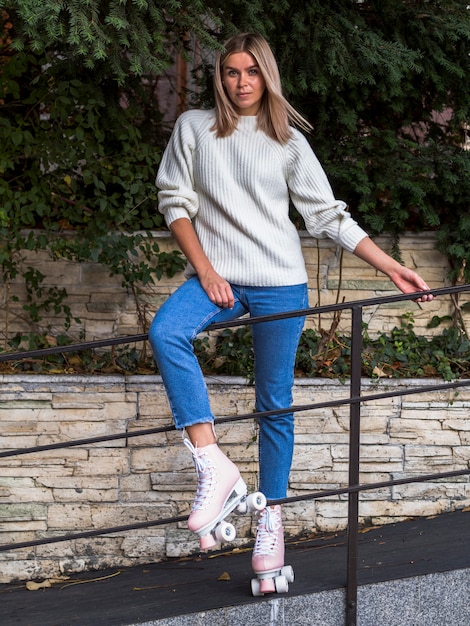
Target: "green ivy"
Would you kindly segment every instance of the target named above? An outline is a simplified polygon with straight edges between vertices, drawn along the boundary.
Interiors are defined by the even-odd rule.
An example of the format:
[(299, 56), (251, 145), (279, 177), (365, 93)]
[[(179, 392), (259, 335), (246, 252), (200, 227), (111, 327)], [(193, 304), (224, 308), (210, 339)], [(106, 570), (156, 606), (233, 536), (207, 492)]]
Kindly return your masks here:
[[(371, 378), (395, 378), (438, 377), (448, 381), (470, 376), (470, 342), (467, 336), (454, 326), (444, 329), (440, 335), (435, 335), (430, 338), (418, 335), (414, 332), (414, 321), (410, 313), (403, 316), (401, 325), (392, 329), (391, 333), (381, 333), (376, 337), (371, 337), (367, 331), (367, 325), (364, 325), (362, 357), (362, 375)], [(351, 341), (348, 335), (320, 333), (307, 328), (302, 335), (297, 355), (297, 375), (311, 377), (344, 378), (350, 374), (351, 356)], [(429, 325), (435, 327), (445, 320), (433, 318)]]
[(42, 285), (44, 277), (35, 268), (23, 266), (22, 251), (46, 250), (53, 259), (98, 262), (109, 269), (110, 274), (121, 277), (123, 286), (137, 295), (137, 286), (153, 283), (164, 275), (172, 276), (185, 265), (180, 252), (162, 252), (149, 231), (163, 228), (163, 220), (156, 208), (155, 176), (161, 156), (162, 132), (161, 117), (150, 87), (137, 80), (128, 84), (127, 105), (123, 106), (124, 93), (109, 79), (97, 84), (94, 76), (87, 70), (78, 71), (66, 61), (51, 66), (46, 57), (23, 51), (13, 55), (0, 74), (0, 91), (4, 99), (0, 102), (0, 238), (4, 243), (0, 250), (0, 263), (3, 281), (7, 283), (22, 274), (29, 299), (22, 309), (35, 327), (41, 322), (44, 312), (52, 310), (64, 319), (65, 330), (69, 329), (72, 319), (78, 322), (66, 302), (68, 292), (53, 287), (46, 290)]
[[(155, 176), (168, 133), (158, 99), (159, 85), (177, 52), (190, 61), (195, 50), (202, 61), (192, 74), (199, 92), (185, 94), (193, 105), (212, 103), (211, 66), (214, 50), (235, 30), (257, 30), (266, 35), (278, 60), (287, 97), (315, 126), (310, 140), (331, 180), (336, 196), (347, 202), (353, 215), (373, 234), (392, 234), (395, 254), (399, 259), (399, 236), (405, 231), (435, 230), (440, 249), (450, 261), (452, 283), (470, 281), (470, 219), (468, 208), (470, 185), (470, 151), (463, 149), (464, 129), (470, 118), (469, 44), (470, 16), (467, 0), (428, 2), (421, 0), (288, 0), (186, 1), (115, 0), (60, 3), (54, 1), (0, 0), (0, 239), (0, 266), (4, 283), (23, 275), (28, 295), (24, 313), (37, 328), (45, 311), (54, 310), (68, 328), (75, 316), (67, 307), (65, 291), (42, 288), (41, 276), (22, 266), (22, 251), (47, 250), (52, 258), (101, 262), (138, 298), (138, 286), (177, 272), (184, 264), (179, 253), (162, 253), (147, 233), (164, 225), (156, 209)], [(345, 367), (339, 359), (331, 365), (341, 375)], [(230, 352), (222, 357), (237, 368)]]
[(210, 342), (209, 337), (199, 338), (195, 340), (195, 351), (201, 364), (202, 369), (206, 372), (223, 375), (242, 376), (247, 378), (252, 381), (254, 378), (254, 369), (253, 346), (251, 332), (249, 327), (240, 326), (236, 330), (226, 329), (216, 334)]
[[(436, 377), (448, 381), (470, 377), (470, 340), (453, 326), (444, 328), (441, 333), (429, 338), (415, 334), (413, 317), (407, 313), (402, 319), (402, 323), (388, 334), (382, 333), (373, 338), (369, 335), (366, 323), (363, 329), (362, 376), (370, 378), (407, 378)], [(13, 364), (3, 363), (0, 371), (7, 372), (102, 373), (150, 374), (157, 372), (154, 362), (145, 349), (134, 346), (120, 346), (107, 350), (95, 350), (51, 356), (44, 359), (17, 361)], [(240, 376), (254, 382), (254, 357), (251, 330), (249, 325), (199, 337), (194, 342), (195, 352), (206, 376)], [(350, 335), (305, 329), (300, 339), (295, 366), (295, 377), (347, 379), (351, 372), (351, 339)], [(65, 334), (56, 339), (29, 333), (15, 336), (8, 344), (12, 350), (45, 348), (51, 345), (66, 345), (72, 342)], [(450, 320), (436, 317), (429, 324), (434, 328)]]

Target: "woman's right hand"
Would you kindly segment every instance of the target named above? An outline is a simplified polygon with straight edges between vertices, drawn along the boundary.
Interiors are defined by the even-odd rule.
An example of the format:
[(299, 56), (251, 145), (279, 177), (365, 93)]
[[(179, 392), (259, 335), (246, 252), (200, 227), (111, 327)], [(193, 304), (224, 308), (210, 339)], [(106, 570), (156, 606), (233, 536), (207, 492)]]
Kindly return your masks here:
[(230, 284), (216, 272), (203, 250), (190, 220), (185, 218), (180, 218), (171, 223), (170, 228), (180, 248), (198, 275), (201, 285), (211, 301), (218, 306), (222, 308), (233, 308), (234, 304), (234, 297)]
[(199, 278), (201, 285), (211, 301), (219, 307), (232, 309), (234, 305), (234, 299), (233, 292), (229, 283), (222, 277), (211, 267), (202, 273)]

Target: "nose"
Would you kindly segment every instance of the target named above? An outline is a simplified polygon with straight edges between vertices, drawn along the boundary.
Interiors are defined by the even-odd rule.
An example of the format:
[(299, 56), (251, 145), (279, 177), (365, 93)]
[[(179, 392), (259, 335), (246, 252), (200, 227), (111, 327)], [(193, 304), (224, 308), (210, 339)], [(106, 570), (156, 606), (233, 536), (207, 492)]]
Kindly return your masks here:
[(246, 76), (244, 72), (240, 72), (238, 79), (238, 85), (240, 86), (246, 83)]

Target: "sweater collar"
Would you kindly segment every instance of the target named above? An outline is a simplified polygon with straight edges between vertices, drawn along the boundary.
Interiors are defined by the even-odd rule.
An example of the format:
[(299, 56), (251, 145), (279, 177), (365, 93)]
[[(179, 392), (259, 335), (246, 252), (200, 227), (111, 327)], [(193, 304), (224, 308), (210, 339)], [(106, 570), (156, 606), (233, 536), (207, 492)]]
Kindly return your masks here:
[(238, 121), (237, 127), (240, 129), (253, 130), (257, 130), (258, 126), (258, 120), (257, 116), (250, 116), (240, 115)]

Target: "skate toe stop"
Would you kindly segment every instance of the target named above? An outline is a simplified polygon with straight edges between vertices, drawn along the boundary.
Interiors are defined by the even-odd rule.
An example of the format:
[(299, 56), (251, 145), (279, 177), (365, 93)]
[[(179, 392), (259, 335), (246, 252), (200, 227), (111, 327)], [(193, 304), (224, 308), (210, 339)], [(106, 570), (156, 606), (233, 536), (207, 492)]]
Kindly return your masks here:
[(261, 579), (260, 582), (260, 592), (264, 594), (269, 593), (273, 593), (276, 591), (274, 579), (272, 578), (268, 578), (270, 579)]
[(217, 543), (215, 539), (212, 534), (208, 534), (200, 537), (200, 546), (201, 550), (207, 550), (217, 545)]

